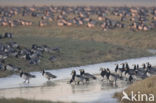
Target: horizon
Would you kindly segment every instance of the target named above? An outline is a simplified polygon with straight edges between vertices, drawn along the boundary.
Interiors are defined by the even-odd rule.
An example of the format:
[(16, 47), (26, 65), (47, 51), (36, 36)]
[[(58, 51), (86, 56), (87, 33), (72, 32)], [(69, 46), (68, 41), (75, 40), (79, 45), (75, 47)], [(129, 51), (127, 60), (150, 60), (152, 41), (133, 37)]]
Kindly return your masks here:
[(56, 0), (0, 0), (0, 6), (47, 6), (51, 5), (56, 6), (145, 6), (149, 7), (156, 6), (156, 0), (58, 0), (60, 1)]

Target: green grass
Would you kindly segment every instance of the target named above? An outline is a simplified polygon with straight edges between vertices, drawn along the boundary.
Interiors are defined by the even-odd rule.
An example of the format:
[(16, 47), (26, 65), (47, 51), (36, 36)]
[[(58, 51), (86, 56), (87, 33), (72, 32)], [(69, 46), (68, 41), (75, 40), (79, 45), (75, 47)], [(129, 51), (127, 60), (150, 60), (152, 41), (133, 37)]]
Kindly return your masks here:
[(63, 103), (61, 102), (56, 102), (46, 101), (32, 100), (20, 99), (22, 98), (10, 99), (0, 98), (0, 103)]

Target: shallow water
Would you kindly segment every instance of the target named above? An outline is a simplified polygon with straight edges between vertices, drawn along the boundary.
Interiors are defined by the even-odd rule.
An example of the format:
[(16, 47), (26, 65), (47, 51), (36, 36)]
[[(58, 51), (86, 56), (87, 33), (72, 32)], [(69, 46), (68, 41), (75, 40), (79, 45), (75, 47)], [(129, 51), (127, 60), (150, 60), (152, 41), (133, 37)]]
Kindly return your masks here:
[(99, 76), (97, 81), (92, 81), (88, 84), (84, 84), (78, 85), (77, 86), (68, 84), (67, 83), (71, 77), (70, 73), (73, 69), (77, 71), (78, 73), (79, 69), (83, 69), (82, 68), (87, 72), (94, 74), (98, 74), (100, 73), (99, 68), (101, 67), (110, 68), (110, 70), (114, 71), (115, 65), (113, 65), (117, 63), (120, 64), (124, 62), (128, 62), (131, 68), (133, 63), (134, 64), (140, 64), (144, 63), (149, 62), (154, 66), (156, 66), (156, 56), (152, 56), (154, 57), (147, 57), (131, 59), (124, 60), (118, 61), (101, 63), (97, 64), (83, 66), (77, 67), (66, 68), (54, 70), (50, 70), (48, 71), (54, 74), (59, 78), (53, 80), (52, 82), (47, 82), (47, 81), (43, 76), (42, 78), (41, 72), (32, 72), (32, 74), (36, 75), (36, 78), (30, 80), (30, 84), (23, 84), (23, 79), (20, 78), (19, 75), (14, 75), (4, 78), (0, 78), (0, 97), (10, 98), (14, 98), (18, 97), (27, 99), (44, 100), (58, 101), (71, 102), (73, 101), (78, 102), (93, 102), (104, 103), (102, 102), (117, 103), (116, 99), (111, 98), (116, 91), (120, 91), (127, 86), (127, 83), (119, 80), (117, 82), (117, 87), (111, 86), (113, 85), (108, 85), (107, 81), (101, 82), (101, 80)]
[(72, 102), (72, 101), (79, 102), (84, 102), (89, 103), (93, 102), (104, 103), (102, 102), (116, 103), (117, 101), (117, 100), (112, 98), (112, 97), (115, 91), (116, 92), (122, 90), (125, 85), (120, 85), (120, 87), (113, 87), (105, 82), (95, 81), (88, 83), (90, 84), (78, 85), (73, 85), (67, 84), (67, 81), (65, 80), (59, 80), (61, 81), (50, 82), (46, 82), (42, 84), (44, 85), (37, 87), (26, 87), (20, 88), (6, 89), (0, 90), (0, 97), (10, 98), (14, 98), (18, 97), (27, 99), (38, 100), (44, 100), (55, 101)]
[[(56, 75), (57, 77), (58, 78), (53, 81), (57, 80), (61, 80), (63, 79), (70, 78), (71, 76), (71, 72), (72, 70), (76, 70), (79, 74), (79, 69), (85, 69), (85, 71), (93, 74), (98, 74), (100, 73), (99, 69), (101, 68), (99, 67), (109, 68), (114, 71), (115, 65), (113, 64), (120, 64), (124, 62), (128, 62), (131, 68), (132, 68), (132, 64), (137, 64), (142, 65), (143, 63), (150, 62), (151, 64), (156, 66), (156, 56), (152, 56), (154, 57), (146, 57), (131, 59), (123, 60), (119, 61), (109, 62), (102, 63), (89, 65), (77, 67), (64, 68), (55, 70), (47, 70), (50, 72)], [(21, 85), (20, 85), (23, 81), (24, 80), (20, 78), (19, 75), (14, 75), (4, 78), (0, 78), (0, 80), (1, 86), (0, 84), (0, 89), (9, 88), (21, 87)], [(32, 74), (36, 75), (36, 78), (31, 80), (30, 81), (30, 86), (41, 86), (46, 80), (46, 79), (42, 77), (41, 72), (32, 72)]]

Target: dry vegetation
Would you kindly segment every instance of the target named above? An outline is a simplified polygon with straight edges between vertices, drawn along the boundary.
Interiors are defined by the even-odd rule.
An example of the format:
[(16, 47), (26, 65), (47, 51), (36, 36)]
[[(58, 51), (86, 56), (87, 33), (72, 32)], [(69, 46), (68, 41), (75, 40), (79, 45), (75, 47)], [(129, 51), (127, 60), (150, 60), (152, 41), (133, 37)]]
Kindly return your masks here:
[[(141, 92), (139, 93), (146, 94), (154, 94), (155, 97), (156, 93), (156, 76), (153, 76), (144, 80), (140, 81), (134, 83), (124, 90), (130, 97), (130, 95), (131, 91), (135, 91), (133, 92), (137, 94), (139, 90)], [(117, 97), (120, 102), (122, 95), (121, 91), (120, 93), (116, 93), (114, 96), (116, 99)], [(147, 101), (145, 102), (146, 101), (142, 102), (132, 102), (131, 100), (131, 103), (148, 103)], [(127, 101), (123, 100), (122, 103), (129, 103), (129, 101)], [(148, 102), (150, 103), (154, 103), (155, 102)]]

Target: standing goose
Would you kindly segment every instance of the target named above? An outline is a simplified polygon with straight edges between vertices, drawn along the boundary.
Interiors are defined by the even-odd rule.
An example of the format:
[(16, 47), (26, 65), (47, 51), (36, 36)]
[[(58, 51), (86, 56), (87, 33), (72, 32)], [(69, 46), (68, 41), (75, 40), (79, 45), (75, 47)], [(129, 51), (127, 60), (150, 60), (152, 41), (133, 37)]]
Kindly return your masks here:
[(143, 77), (143, 78), (148, 77), (152, 76), (151, 75), (151, 72), (150, 74), (149, 69), (148, 69), (144, 72)]
[(24, 79), (25, 80), (24, 83), (26, 83), (26, 80), (28, 84), (30, 82), (28, 81), (32, 78), (35, 78), (36, 76), (29, 73), (28, 73), (21, 71), (20, 73), (20, 77)]
[(100, 68), (101, 73), (100, 74), (103, 79), (104, 79), (105, 75), (106, 77), (107, 72), (105, 68)]
[(88, 79), (83, 77), (84, 76), (78, 75), (76, 75), (76, 71), (74, 69), (71, 73), (72, 77), (70, 81), (70, 85), (72, 82), (75, 82), (75, 84), (79, 84), (80, 82), (83, 83), (85, 82), (83, 81), (88, 81)]
[(116, 73), (121, 79), (122, 77), (123, 68), (119, 68), (119, 65), (118, 64), (114, 64), (116, 65), (115, 70)]
[(42, 76), (43, 76), (49, 80), (55, 78), (57, 77), (49, 72), (45, 72), (45, 70), (42, 71)]
[(106, 76), (108, 81), (110, 82), (114, 82), (112, 83), (116, 85), (116, 81), (117, 79), (116, 75), (111, 73), (109, 69), (107, 67), (107, 71), (106, 69), (107, 73)]
[(146, 64), (144, 63), (142, 64), (144, 71), (146, 68)]
[(130, 69), (129, 65), (126, 61), (125, 66), (125, 68)]
[(85, 73), (84, 69), (80, 69), (79, 72), (80, 70), (80, 75), (84, 77), (89, 79), (93, 79), (96, 80), (96, 77), (93, 75), (89, 73)]
[(124, 78), (125, 76), (126, 81), (132, 82), (133, 78), (129, 71), (129, 69), (126, 69), (124, 73)]
[(152, 67), (150, 63), (149, 62), (145, 63), (147, 64), (147, 67), (150, 71)]
[(133, 69), (133, 74), (137, 75), (138, 73), (139, 67), (138, 63), (137, 65), (135, 64), (132, 65), (133, 67), (132, 71)]

